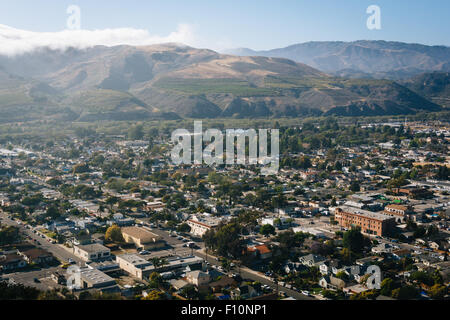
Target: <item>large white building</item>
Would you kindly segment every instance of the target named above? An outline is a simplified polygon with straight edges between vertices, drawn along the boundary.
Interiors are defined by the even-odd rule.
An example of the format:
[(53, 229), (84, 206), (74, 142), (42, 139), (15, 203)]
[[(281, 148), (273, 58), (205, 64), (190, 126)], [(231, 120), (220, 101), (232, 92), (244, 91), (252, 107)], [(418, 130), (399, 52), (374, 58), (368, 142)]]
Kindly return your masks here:
[(194, 216), (194, 217), (188, 220), (187, 223), (191, 228), (191, 229), (190, 233), (194, 235), (195, 236), (201, 237), (208, 231), (218, 226), (221, 220), (209, 217), (203, 217), (201, 218), (197, 216)]

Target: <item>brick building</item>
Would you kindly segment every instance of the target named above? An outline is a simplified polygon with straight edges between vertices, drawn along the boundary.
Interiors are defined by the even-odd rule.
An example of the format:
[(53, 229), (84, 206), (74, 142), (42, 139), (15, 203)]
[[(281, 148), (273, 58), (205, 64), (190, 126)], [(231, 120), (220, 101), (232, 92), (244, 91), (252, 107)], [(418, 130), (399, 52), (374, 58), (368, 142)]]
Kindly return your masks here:
[(337, 208), (335, 212), (335, 219), (339, 224), (340, 226), (345, 228), (360, 227), (362, 232), (367, 234), (371, 234), (381, 236), (386, 235), (390, 229), (392, 229), (395, 224), (395, 218), (389, 215), (384, 214), (379, 212), (374, 212), (363, 210), (356, 208), (346, 206), (342, 206)]

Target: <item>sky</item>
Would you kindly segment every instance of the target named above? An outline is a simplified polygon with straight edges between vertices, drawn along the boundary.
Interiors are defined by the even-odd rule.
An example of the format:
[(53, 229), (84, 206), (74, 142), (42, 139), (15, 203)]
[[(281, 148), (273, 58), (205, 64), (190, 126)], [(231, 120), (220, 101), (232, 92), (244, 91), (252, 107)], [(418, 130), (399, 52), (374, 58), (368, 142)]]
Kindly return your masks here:
[[(305, 0), (163, 0), (2, 0), (0, 4), (0, 51), (10, 50), (7, 52), (26, 51), (41, 44), (65, 47), (73, 42), (79, 46), (127, 44), (143, 45), (161, 42), (180, 42), (189, 45), (221, 51), (225, 49), (244, 47), (260, 50), (284, 47), (292, 44), (310, 41), (333, 41), (382, 40), (450, 46), (450, 1), (444, 0)], [(368, 30), (366, 23), (369, 16), (365, 10), (371, 5), (378, 5), (381, 11), (381, 30)], [(67, 21), (70, 16), (66, 9), (71, 5), (77, 5), (80, 9), (80, 23), (81, 31), (67, 33)]]

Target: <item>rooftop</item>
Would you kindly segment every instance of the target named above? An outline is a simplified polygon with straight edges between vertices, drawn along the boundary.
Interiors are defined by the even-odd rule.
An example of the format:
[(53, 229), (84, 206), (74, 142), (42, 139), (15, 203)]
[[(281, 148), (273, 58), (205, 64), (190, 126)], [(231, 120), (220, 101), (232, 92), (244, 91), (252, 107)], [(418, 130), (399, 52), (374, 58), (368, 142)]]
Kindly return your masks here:
[(126, 227), (121, 229), (122, 233), (134, 238), (140, 239), (141, 242), (155, 242), (161, 240), (162, 238), (158, 235), (146, 229), (138, 227)]
[(96, 269), (82, 269), (80, 272), (81, 278), (92, 285), (96, 285), (100, 284), (105, 283), (115, 282), (115, 280), (109, 276), (102, 272)]
[(374, 212), (357, 208), (346, 206), (337, 207), (340, 209), (344, 212), (369, 218), (377, 220), (382, 220), (380, 221), (388, 220), (392, 219), (392, 217), (388, 215), (384, 214), (380, 212)]
[(101, 251), (110, 251), (110, 249), (102, 245), (97, 243), (92, 243), (94, 244), (80, 245), (77, 246), (79, 249), (89, 253), (93, 253)]

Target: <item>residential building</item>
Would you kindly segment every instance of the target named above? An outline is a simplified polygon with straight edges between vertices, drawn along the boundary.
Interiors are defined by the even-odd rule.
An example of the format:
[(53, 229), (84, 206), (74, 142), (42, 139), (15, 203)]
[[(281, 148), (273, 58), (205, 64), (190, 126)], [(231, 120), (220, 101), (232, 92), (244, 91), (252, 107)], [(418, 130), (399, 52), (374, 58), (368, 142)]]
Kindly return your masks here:
[(187, 273), (186, 275), (186, 279), (189, 283), (193, 284), (198, 287), (199, 286), (203, 286), (208, 284), (211, 280), (211, 278), (209, 274), (198, 270), (194, 271), (192, 271)]
[(28, 250), (20, 252), (20, 253), (28, 263), (34, 263), (36, 264), (47, 263), (51, 262), (54, 258), (52, 254), (42, 249), (38, 248), (33, 248)]
[(345, 228), (360, 227), (362, 232), (367, 234), (371, 234), (381, 236), (386, 235), (394, 227), (395, 223), (395, 218), (391, 216), (381, 213), (368, 211), (346, 206), (342, 206), (335, 209), (335, 219), (339, 224), (340, 226)]
[(193, 217), (193, 218), (187, 221), (187, 223), (191, 228), (191, 229), (190, 233), (194, 235), (195, 236), (201, 237), (208, 231), (218, 226), (219, 222), (218, 220), (214, 219), (201, 218), (197, 217)]
[(4, 255), (0, 255), (0, 269), (3, 270), (12, 270), (26, 267), (27, 266), (27, 262), (25, 261), (23, 257), (15, 253), (11, 253)]
[(396, 217), (395, 218), (396, 222), (401, 223), (405, 222), (407, 216), (410, 211), (408, 207), (403, 205), (391, 204), (389, 204), (389, 205), (385, 207), (384, 213), (390, 216)]

